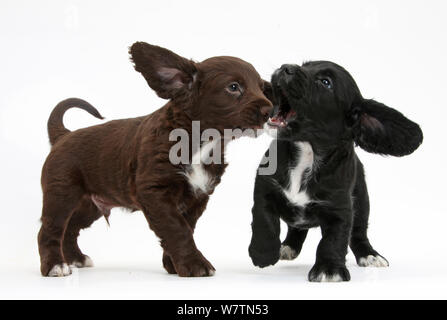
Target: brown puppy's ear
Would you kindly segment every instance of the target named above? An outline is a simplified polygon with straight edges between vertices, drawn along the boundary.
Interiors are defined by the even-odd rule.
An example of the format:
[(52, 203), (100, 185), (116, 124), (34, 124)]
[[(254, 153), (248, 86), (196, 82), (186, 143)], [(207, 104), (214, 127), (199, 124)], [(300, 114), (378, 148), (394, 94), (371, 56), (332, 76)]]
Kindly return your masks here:
[(415, 123), (408, 119), (402, 114), (396, 110), (373, 100), (363, 100), (360, 104), (351, 110), (350, 118), (352, 126), (352, 130), (355, 143), (367, 152), (397, 156), (402, 156), (410, 154), (417, 149), (422, 142), (423, 138), (423, 134), (418, 124)]
[(171, 99), (190, 89), (194, 80), (194, 76), (197, 71), (195, 63), (180, 56), (164, 48), (152, 45), (142, 42), (136, 42), (130, 47), (129, 52), (134, 63), (136, 71), (140, 72), (144, 77), (151, 88), (156, 91), (158, 96), (165, 99)]

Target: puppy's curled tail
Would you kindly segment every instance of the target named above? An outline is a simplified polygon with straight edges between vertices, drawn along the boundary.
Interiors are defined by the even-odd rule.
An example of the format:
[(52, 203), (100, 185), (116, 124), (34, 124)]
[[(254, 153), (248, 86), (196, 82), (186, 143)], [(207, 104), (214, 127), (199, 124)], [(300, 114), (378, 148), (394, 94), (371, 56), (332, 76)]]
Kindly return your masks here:
[(74, 107), (82, 109), (86, 111), (95, 117), (100, 119), (104, 119), (97, 109), (90, 104), (86, 101), (78, 98), (69, 98), (58, 103), (56, 107), (53, 110), (48, 120), (47, 126), (49, 138), (51, 145), (54, 145), (58, 139), (70, 131), (64, 127), (63, 120), (64, 113), (69, 109)]

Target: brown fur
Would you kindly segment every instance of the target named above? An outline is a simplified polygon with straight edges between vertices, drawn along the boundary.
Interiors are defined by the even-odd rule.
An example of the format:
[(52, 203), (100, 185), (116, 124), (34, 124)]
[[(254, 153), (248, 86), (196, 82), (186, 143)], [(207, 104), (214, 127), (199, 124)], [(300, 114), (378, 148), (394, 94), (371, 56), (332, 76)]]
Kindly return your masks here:
[[(108, 216), (112, 207), (121, 207), (143, 211), (150, 227), (160, 239), (163, 250), (163, 264), (168, 273), (176, 273), (180, 276), (207, 276), (213, 274), (214, 269), (197, 248), (194, 242), (193, 233), (197, 220), (205, 209), (209, 198), (225, 170), (225, 164), (213, 164), (204, 166), (214, 180), (214, 186), (208, 193), (194, 192), (185, 177), (178, 173), (187, 170), (186, 165), (172, 165), (168, 158), (170, 147), (177, 142), (170, 142), (168, 138), (170, 131), (176, 128), (183, 128), (191, 134), (191, 120), (200, 120), (201, 130), (214, 127), (223, 133), (223, 129), (240, 128), (258, 128), (262, 126), (272, 105), (263, 92), (270, 89), (269, 84), (262, 80), (251, 65), (239, 59), (231, 57), (214, 57), (198, 63), (185, 59), (165, 49), (140, 42), (133, 45), (130, 51), (136, 70), (142, 73), (149, 85), (159, 96), (170, 100), (167, 104), (148, 116), (114, 121), (70, 132), (62, 124), (63, 113), (70, 107), (82, 108), (98, 118), (102, 118), (98, 111), (85, 101), (73, 98), (60, 102), (53, 111), (48, 122), (48, 130), (52, 148), (43, 167), (42, 176), (43, 200), (42, 225), (38, 238), (42, 275), (47, 276), (52, 267), (63, 263), (83, 265), (86, 258), (77, 245), (77, 238), (81, 229), (88, 227), (101, 216)], [(228, 84), (237, 81), (243, 89), (243, 94), (228, 92)]]

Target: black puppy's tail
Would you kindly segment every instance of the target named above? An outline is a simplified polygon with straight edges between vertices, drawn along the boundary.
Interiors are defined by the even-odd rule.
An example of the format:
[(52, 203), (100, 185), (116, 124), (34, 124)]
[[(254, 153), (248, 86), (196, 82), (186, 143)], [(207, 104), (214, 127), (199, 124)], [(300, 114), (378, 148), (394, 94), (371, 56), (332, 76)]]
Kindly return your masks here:
[(97, 109), (88, 102), (78, 98), (70, 98), (60, 102), (53, 110), (48, 120), (47, 126), (49, 138), (51, 145), (54, 145), (59, 138), (66, 134), (70, 132), (69, 130), (64, 127), (63, 120), (64, 113), (69, 109), (75, 107), (82, 109), (86, 111), (95, 117), (100, 119), (104, 119)]

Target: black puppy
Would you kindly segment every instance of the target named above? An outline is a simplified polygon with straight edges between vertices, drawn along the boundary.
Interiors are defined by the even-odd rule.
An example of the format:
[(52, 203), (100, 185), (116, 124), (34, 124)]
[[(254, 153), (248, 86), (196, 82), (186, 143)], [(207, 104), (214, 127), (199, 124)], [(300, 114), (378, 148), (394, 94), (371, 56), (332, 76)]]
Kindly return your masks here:
[[(321, 226), (322, 237), (317, 250), (316, 261), (308, 276), (309, 281), (349, 281), (351, 276), (344, 263), (349, 244), (360, 266), (387, 267), (389, 262), (371, 247), (367, 235), (367, 229), (369, 213), (369, 202), (363, 167), (354, 150), (354, 145), (358, 145), (365, 150), (372, 153), (400, 156), (411, 154), (421, 144), (423, 137), (420, 127), (397, 111), (373, 100), (364, 99), (351, 75), (341, 67), (331, 62), (319, 61), (304, 63), (301, 68), (297, 65), (284, 65), (272, 75), (274, 108), (265, 129), (276, 138), (277, 158), (277, 171), (272, 175), (257, 175), (255, 185), (252, 229), (253, 233), (249, 253), (255, 266), (264, 267), (275, 264), (279, 259), (290, 260), (296, 258), (300, 252), (309, 228)], [(280, 243), (280, 218), (288, 224), (288, 232), (284, 243)], [(265, 156), (274, 151), (273, 144)]]

